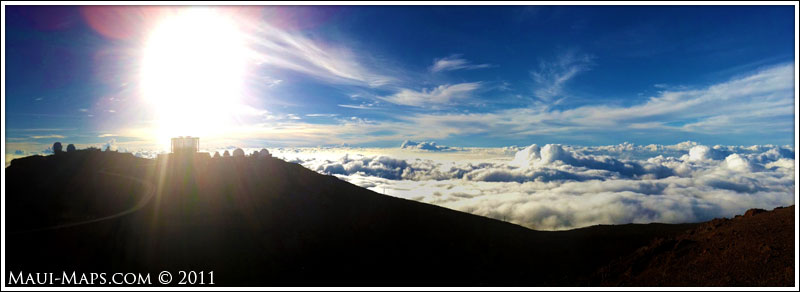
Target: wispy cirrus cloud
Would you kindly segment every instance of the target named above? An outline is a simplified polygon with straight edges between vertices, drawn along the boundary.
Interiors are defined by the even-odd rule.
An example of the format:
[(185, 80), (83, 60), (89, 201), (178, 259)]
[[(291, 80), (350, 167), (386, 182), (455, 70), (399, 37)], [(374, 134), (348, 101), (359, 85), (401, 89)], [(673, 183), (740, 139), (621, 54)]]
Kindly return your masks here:
[(75, 128), (22, 128), (12, 129), (8, 128), (4, 130), (16, 132), (48, 132), (67, 131), (73, 131), (77, 129)]
[[(349, 119), (335, 119), (334, 123), (319, 124), (289, 118), (265, 120), (261, 123), (248, 125), (226, 132), (231, 140), (261, 139), (277, 145), (308, 146), (348, 143), (352, 145), (380, 143), (398, 143), (405, 140), (427, 141), (469, 136), (512, 141), (530, 141), (534, 137), (549, 137), (559, 141), (579, 136), (586, 141), (593, 141), (622, 132), (631, 140), (647, 139), (657, 134), (679, 135), (696, 134), (719, 135), (741, 133), (752, 133), (759, 135), (791, 135), (794, 125), (794, 64), (788, 63), (762, 69), (724, 82), (701, 88), (664, 91), (630, 106), (589, 105), (568, 109), (557, 109), (542, 103), (528, 107), (479, 112), (448, 111), (444, 112), (410, 112), (396, 111), (381, 114), (389, 118), (375, 119), (368, 123)], [(480, 83), (463, 83), (420, 90), (402, 90), (397, 94), (379, 99), (396, 104), (435, 108), (466, 99), (480, 87)], [(371, 103), (356, 104), (338, 104), (339, 107), (368, 110), (377, 108)], [(363, 133), (381, 133), (378, 135), (367, 135)], [(123, 136), (138, 136), (133, 134)]]
[(337, 114), (322, 114), (319, 113), (315, 114), (307, 114), (304, 116), (311, 117), (335, 117), (339, 115)]
[(449, 104), (457, 100), (462, 100), (470, 97), (473, 92), (481, 87), (481, 82), (470, 82), (472, 83), (447, 84), (429, 89), (424, 88), (419, 91), (408, 89), (403, 89), (396, 93), (386, 97), (382, 97), (381, 99), (395, 104), (420, 107), (427, 106), (440, 106)]
[(360, 109), (370, 110), (375, 109), (374, 105), (372, 104), (350, 105), (352, 104), (338, 104), (337, 106), (345, 108)]
[(443, 58), (435, 59), (433, 65), (430, 66), (429, 70), (432, 72), (450, 71), (457, 70), (470, 70), (474, 69), (489, 68), (494, 66), (490, 64), (473, 64), (469, 61), (465, 59), (461, 58), (461, 54), (456, 54)]
[(56, 134), (52, 134), (48, 135), (38, 135), (30, 136), (31, 139), (61, 139), (66, 138), (65, 136)]
[(300, 34), (283, 30), (268, 23), (258, 23), (250, 40), (253, 44), (252, 49), (254, 59), (259, 63), (300, 72), (322, 79), (329, 82), (372, 87), (379, 87), (393, 82), (395, 78), (377, 72), (362, 65), (363, 61), (358, 59), (356, 53), (346, 48), (325, 44), (319, 40), (315, 40)]
[(545, 101), (552, 101), (563, 96), (564, 85), (578, 74), (589, 70), (592, 63), (592, 57), (587, 54), (579, 54), (574, 51), (568, 51), (559, 56), (553, 61), (541, 61), (538, 69), (531, 72), (531, 76), (537, 85), (534, 93), (536, 97)]
[(711, 134), (749, 132), (757, 133), (772, 132), (792, 132), (794, 120), (794, 64), (784, 64), (754, 72), (744, 76), (704, 88), (669, 91), (665, 91), (648, 99), (642, 103), (628, 106), (590, 105), (564, 110), (557, 110), (545, 105), (522, 108), (516, 108), (484, 113), (423, 113), (401, 118), (411, 123), (437, 129), (450, 135), (467, 135), (482, 134), (504, 137), (530, 136), (583, 131), (600, 135), (615, 131), (654, 129), (686, 133), (706, 133)]

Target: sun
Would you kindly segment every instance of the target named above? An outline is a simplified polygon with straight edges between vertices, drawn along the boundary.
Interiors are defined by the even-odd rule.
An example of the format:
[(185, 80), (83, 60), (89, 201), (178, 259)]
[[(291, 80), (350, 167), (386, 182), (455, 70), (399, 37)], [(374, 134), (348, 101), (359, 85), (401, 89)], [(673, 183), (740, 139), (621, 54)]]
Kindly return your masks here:
[(164, 143), (171, 137), (184, 135), (201, 136), (212, 136), (222, 133), (235, 122), (234, 108), (240, 103), (243, 94), (247, 51), (244, 35), (237, 27), (236, 18), (232, 15), (226, 15), (212, 8), (198, 7), (183, 9), (179, 12), (164, 19), (153, 29), (144, 47), (140, 75), (142, 95), (148, 105), (156, 112), (157, 120), (154, 126), (156, 139)]

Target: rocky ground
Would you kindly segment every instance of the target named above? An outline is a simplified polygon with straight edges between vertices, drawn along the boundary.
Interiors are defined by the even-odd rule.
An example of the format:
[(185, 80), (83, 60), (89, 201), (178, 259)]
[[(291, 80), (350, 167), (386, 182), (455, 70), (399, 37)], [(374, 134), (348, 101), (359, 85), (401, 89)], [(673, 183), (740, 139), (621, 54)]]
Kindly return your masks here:
[(716, 219), (702, 224), (677, 236), (661, 238), (629, 255), (615, 261), (600, 270), (595, 276), (596, 284), (606, 286), (794, 286), (795, 246), (794, 220), (795, 206), (772, 210), (752, 209), (743, 214), (731, 219)]

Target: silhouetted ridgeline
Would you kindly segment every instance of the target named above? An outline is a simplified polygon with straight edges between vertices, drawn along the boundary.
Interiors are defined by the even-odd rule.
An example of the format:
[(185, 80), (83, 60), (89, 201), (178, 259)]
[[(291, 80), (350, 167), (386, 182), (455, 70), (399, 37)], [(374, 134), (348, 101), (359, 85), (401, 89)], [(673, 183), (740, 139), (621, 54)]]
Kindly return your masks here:
[(34, 156), (13, 160), (7, 170), (7, 232), (6, 262), (8, 271), (45, 272), (150, 272), (152, 278), (162, 270), (214, 271), (215, 284), (224, 286), (345, 285), (490, 285), (494, 286), (591, 285), (598, 282), (592, 275), (601, 267), (630, 254), (660, 237), (673, 237), (697, 226), (693, 224), (661, 224), (602, 226), (555, 232), (535, 231), (511, 224), (440, 207), (383, 195), (275, 158), (257, 157), (231, 157), (209, 158), (205, 156), (149, 160), (122, 153), (79, 150), (44, 157)]
[(752, 209), (731, 219), (717, 219), (707, 222), (676, 236), (656, 240), (629, 255), (614, 261), (596, 273), (594, 279), (596, 285), (615, 286), (794, 286), (794, 259), (795, 245), (794, 222), (795, 206), (786, 208), (777, 208), (772, 211)]

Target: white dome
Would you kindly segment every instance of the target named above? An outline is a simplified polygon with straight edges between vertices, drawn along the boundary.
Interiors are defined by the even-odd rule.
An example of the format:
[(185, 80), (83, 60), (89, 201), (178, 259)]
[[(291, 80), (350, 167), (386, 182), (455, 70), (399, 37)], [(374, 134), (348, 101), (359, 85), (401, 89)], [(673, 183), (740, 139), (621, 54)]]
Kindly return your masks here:
[(244, 157), (245, 155), (244, 151), (240, 148), (236, 148), (233, 152), (233, 156), (236, 157)]

